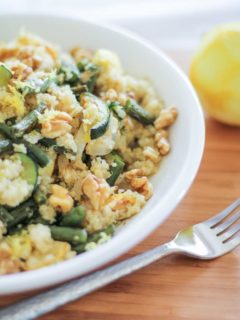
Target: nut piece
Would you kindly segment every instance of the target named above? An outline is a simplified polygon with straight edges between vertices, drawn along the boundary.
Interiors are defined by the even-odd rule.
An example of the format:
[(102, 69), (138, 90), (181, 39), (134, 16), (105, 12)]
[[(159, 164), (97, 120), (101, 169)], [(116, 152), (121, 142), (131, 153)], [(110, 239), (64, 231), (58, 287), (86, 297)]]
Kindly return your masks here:
[(109, 197), (111, 193), (111, 190), (109, 186), (104, 179), (98, 178), (94, 175), (90, 174), (83, 180), (82, 184), (82, 188), (83, 192), (89, 199), (93, 207), (93, 208), (97, 210), (101, 208)]
[(150, 198), (151, 197), (153, 193), (153, 189), (151, 184), (146, 176), (143, 175), (145, 174), (143, 169), (134, 169), (125, 173), (125, 178), (127, 183), (136, 191), (144, 196), (146, 200)]
[(155, 137), (155, 141), (160, 154), (160, 155), (164, 155), (163, 156), (168, 154), (170, 150), (170, 145), (167, 139), (163, 136), (162, 132), (157, 132), (159, 133), (156, 133)]
[(72, 127), (71, 125), (72, 119), (70, 115), (65, 112), (60, 112), (60, 111), (52, 118), (48, 120), (50, 121), (44, 121), (42, 124), (41, 134), (45, 137), (50, 138), (56, 138), (65, 134), (71, 131)]
[(71, 196), (69, 194), (67, 189), (59, 185), (55, 184), (53, 184), (52, 186), (51, 184), (52, 191), (52, 195), (50, 196), (48, 201), (51, 206), (55, 209), (64, 213), (66, 213), (70, 211), (72, 209), (73, 205), (73, 200)]
[(159, 152), (156, 150), (149, 146), (148, 146), (144, 148), (143, 154), (146, 158), (147, 159), (151, 160), (154, 163), (158, 163), (160, 160)]
[(173, 124), (176, 118), (178, 113), (176, 108), (174, 107), (170, 108), (172, 109), (163, 109), (160, 113), (160, 114), (157, 119), (156, 119), (154, 123), (155, 127), (157, 130), (168, 127)]

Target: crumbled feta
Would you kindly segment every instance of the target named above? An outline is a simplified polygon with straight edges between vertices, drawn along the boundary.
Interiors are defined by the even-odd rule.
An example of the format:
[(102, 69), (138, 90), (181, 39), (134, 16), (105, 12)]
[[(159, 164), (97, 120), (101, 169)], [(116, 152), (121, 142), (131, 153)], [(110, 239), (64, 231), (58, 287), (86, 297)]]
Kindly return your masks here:
[(49, 227), (41, 224), (36, 224), (38, 225), (29, 225), (28, 228), (30, 238), (33, 244), (36, 249), (43, 253), (46, 253), (51, 248), (53, 241), (53, 240), (51, 237), (51, 233)]
[(13, 157), (10, 159), (3, 159), (5, 160), (0, 159), (0, 204), (9, 206), (14, 207), (23, 201), (33, 190), (33, 186), (29, 185), (26, 180), (21, 178), (21, 173), (23, 169), (21, 161)]

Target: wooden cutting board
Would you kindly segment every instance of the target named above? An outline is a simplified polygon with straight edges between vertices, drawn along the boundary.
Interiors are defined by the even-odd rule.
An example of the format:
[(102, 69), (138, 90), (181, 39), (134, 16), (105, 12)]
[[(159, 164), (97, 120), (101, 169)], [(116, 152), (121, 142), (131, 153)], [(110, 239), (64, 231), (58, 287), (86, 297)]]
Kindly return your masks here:
[[(181, 320), (240, 320), (240, 247), (229, 254), (213, 261), (201, 261), (179, 256), (170, 256), (85, 297), (41, 318), (43, 320), (75, 320), (79, 319), (88, 320)], [(203, 161), (197, 177), (188, 194), (169, 219), (144, 241), (122, 258), (123, 259), (144, 251), (169, 240), (181, 229), (212, 216), (240, 196), (240, 128), (231, 128), (206, 119), (206, 146)], [(188, 53), (171, 52), (171, 54), (185, 70), (190, 58)], [(25, 294), (9, 297), (1, 297), (0, 302), (1, 307), (25, 297), (30, 294)]]

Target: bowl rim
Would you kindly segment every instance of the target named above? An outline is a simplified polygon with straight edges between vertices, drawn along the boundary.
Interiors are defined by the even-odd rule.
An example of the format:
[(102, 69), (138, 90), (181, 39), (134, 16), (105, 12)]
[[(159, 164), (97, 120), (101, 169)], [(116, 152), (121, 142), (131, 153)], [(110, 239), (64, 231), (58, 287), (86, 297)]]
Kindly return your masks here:
[[(132, 32), (116, 26), (106, 23), (92, 21), (78, 16), (73, 17), (63, 13), (29, 12), (25, 13), (19, 12), (13, 13), (9, 11), (4, 13), (0, 13), (0, 17), (7, 17), (12, 18), (16, 17), (27, 18), (37, 18), (62, 19), (66, 21), (73, 21), (99, 28), (116, 33), (138, 43), (154, 53), (168, 64), (177, 73), (188, 88), (188, 92), (192, 97), (196, 107), (193, 109), (198, 120), (194, 126), (198, 141), (197, 148), (193, 141), (190, 143), (196, 147), (190, 161), (188, 160), (184, 165), (180, 179), (174, 183), (174, 187), (161, 199), (162, 215), (157, 215), (160, 206), (155, 205), (148, 215), (143, 215), (139, 220), (134, 222), (134, 228), (131, 228), (130, 234), (127, 226), (122, 230), (121, 235), (117, 235), (108, 242), (94, 249), (81, 255), (54, 265), (27, 272), (6, 275), (0, 276), (0, 295), (17, 293), (45, 287), (57, 284), (92, 271), (108, 263), (128, 251), (146, 237), (166, 219), (180, 202), (189, 189), (196, 175), (200, 165), (204, 149), (205, 141), (205, 125), (203, 112), (198, 98), (188, 78), (177, 64), (157, 47), (155, 45)], [(158, 217), (158, 219), (153, 219), (153, 217)], [(168, 199), (176, 199), (170, 201)], [(144, 233), (142, 230), (144, 225)]]

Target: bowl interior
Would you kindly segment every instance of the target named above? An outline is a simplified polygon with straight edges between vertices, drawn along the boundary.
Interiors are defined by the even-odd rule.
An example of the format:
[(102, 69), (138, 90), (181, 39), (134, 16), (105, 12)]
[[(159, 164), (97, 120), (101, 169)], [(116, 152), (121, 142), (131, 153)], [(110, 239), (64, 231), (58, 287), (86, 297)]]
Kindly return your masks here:
[(0, 30), (3, 30), (0, 41), (14, 39), (22, 27), (29, 31), (36, 33), (50, 41), (59, 45), (65, 49), (78, 45), (91, 49), (106, 48), (115, 51), (119, 56), (125, 69), (129, 74), (139, 77), (146, 77), (150, 79), (167, 106), (175, 105), (179, 111), (179, 117), (170, 132), (170, 139), (173, 151), (162, 161), (159, 172), (152, 179), (154, 194), (141, 213), (129, 221), (110, 242), (92, 251), (57, 265), (25, 273), (0, 277), (0, 294), (22, 291), (56, 283), (79, 275), (89, 271), (113, 259), (129, 249), (145, 237), (165, 219), (179, 202), (190, 186), (196, 174), (202, 155), (204, 144), (204, 120), (198, 100), (189, 82), (176, 65), (163, 54), (158, 51), (152, 46), (135, 36), (116, 29), (80, 20), (65, 17), (33, 15), (0, 15)]

